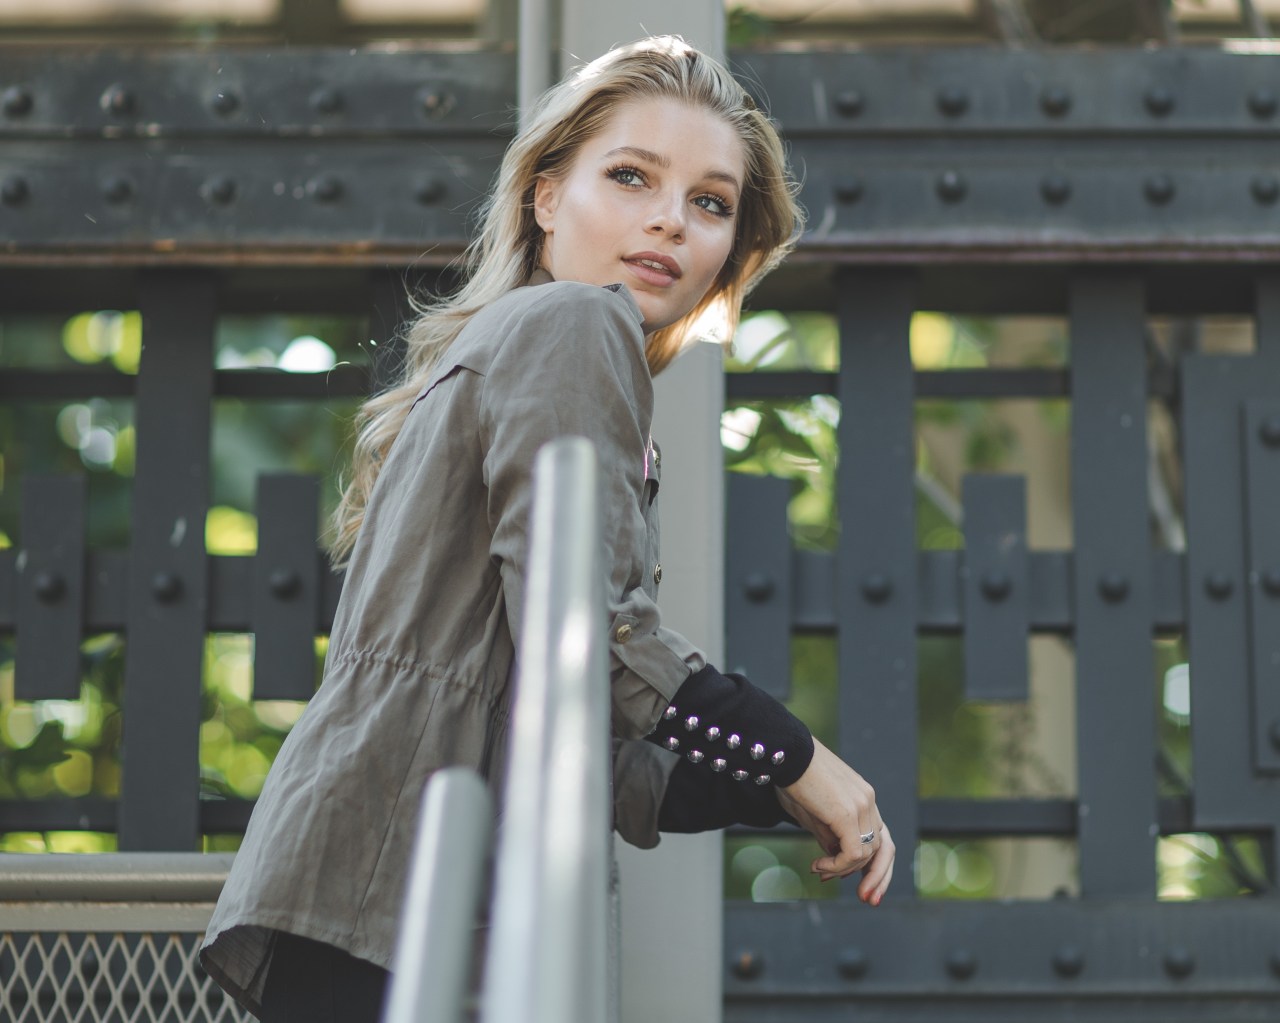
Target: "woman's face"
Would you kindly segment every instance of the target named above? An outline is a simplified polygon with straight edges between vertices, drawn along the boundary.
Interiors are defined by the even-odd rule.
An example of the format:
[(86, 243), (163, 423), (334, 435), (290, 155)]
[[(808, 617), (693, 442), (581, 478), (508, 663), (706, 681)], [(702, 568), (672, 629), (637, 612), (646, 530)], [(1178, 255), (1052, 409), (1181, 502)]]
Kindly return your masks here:
[(740, 140), (724, 119), (704, 109), (669, 99), (641, 99), (620, 105), (604, 129), (581, 147), (566, 176), (558, 180), (539, 178), (535, 191), (535, 215), (545, 235), (541, 262), (554, 278), (604, 286), (620, 282), (627, 286), (643, 313), (646, 334), (669, 325), (688, 313), (705, 295), (732, 249), (744, 173), (744, 153)]

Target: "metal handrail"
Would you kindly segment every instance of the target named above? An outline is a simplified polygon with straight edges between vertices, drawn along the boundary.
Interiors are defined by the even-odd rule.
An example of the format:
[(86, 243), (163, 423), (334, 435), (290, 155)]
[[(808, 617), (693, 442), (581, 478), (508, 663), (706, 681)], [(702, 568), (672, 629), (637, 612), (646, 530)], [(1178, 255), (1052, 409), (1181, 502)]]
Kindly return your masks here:
[[(482, 1023), (599, 1023), (616, 1018), (617, 994), (610, 954), (617, 947), (610, 930), (611, 831), (609, 719), (597, 465), (593, 445), (582, 438), (562, 438), (543, 447), (535, 462), (530, 547), (511, 734), (482, 997)], [(487, 811), (474, 790), (481, 782), (467, 770), (438, 772), (427, 789), (384, 1023), (457, 1023), (462, 1017), (474, 911), (487, 839)]]

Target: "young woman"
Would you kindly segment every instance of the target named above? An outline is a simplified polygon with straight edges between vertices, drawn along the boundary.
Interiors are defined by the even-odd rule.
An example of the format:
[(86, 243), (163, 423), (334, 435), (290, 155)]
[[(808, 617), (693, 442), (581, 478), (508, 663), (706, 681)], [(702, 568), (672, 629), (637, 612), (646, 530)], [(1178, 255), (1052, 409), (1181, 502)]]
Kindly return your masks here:
[(813, 833), (826, 852), (812, 867), (825, 880), (863, 870), (858, 895), (878, 905), (893, 875), (894, 846), (869, 786), (778, 703), (738, 675), (721, 675), (690, 641), (662, 626), (655, 599), (660, 576), (656, 507), (661, 458), (650, 437), (652, 378), (691, 340), (704, 313), (734, 325), (745, 293), (791, 247), (801, 222), (780, 141), (766, 118), (723, 67), (674, 38), (654, 38), (612, 51), (547, 93), (507, 153), (467, 265), (467, 281), (454, 296), (424, 308), (409, 333), (404, 381), (364, 405), (352, 479), (336, 515), (332, 553), (348, 569), (321, 686), (274, 763), (207, 934), (201, 962), (218, 982), (267, 1022), (376, 1019), (393, 945), (421, 791), (434, 769), (462, 763), (499, 786), (507, 738), (509, 684), (520, 625), (533, 455), (556, 435), (585, 435), (595, 443), (601, 465), (603, 526), (608, 542), (608, 635), (611, 677), (616, 828), (626, 840), (651, 847), (662, 830), (697, 832), (740, 821), (768, 825), (790, 817)]

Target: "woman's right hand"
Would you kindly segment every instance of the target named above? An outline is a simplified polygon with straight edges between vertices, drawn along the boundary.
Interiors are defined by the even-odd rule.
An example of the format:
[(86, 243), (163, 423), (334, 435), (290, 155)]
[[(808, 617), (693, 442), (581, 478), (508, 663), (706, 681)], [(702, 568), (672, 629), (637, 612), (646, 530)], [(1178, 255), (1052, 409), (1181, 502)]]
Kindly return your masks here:
[[(778, 800), (783, 809), (815, 837), (828, 855), (814, 860), (811, 869), (824, 881), (847, 876), (859, 870), (865, 871), (857, 889), (859, 898), (870, 905), (879, 905), (891, 880), (896, 849), (877, 807), (873, 790), (867, 781), (815, 738), (813, 758), (805, 772), (793, 785), (777, 789)], [(875, 833), (875, 840), (862, 844), (861, 835)]]

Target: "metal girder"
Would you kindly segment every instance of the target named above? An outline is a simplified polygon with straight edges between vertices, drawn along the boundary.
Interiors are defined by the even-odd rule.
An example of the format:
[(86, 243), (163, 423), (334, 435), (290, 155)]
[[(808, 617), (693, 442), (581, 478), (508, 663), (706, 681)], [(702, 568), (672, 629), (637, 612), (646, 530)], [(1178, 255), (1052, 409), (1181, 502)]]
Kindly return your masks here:
[[(1280, 248), (1280, 176), (1272, 157), (1280, 126), (1279, 55), (1213, 50), (950, 50), (740, 51), (730, 56), (735, 69), (783, 128), (801, 179), (810, 224), (799, 257), (835, 261), (960, 261), (1008, 257), (1094, 259), (1275, 258)], [(117, 260), (224, 261), (248, 252), (305, 262), (410, 262), (431, 246), (428, 262), (447, 262), (467, 239), (467, 214), (486, 191), (513, 126), (515, 57), (496, 48), (456, 51), (370, 47), (357, 50), (101, 52), (43, 55), (12, 48), (0, 51), (0, 260), (14, 264), (42, 257), (72, 260), (109, 249)]]

